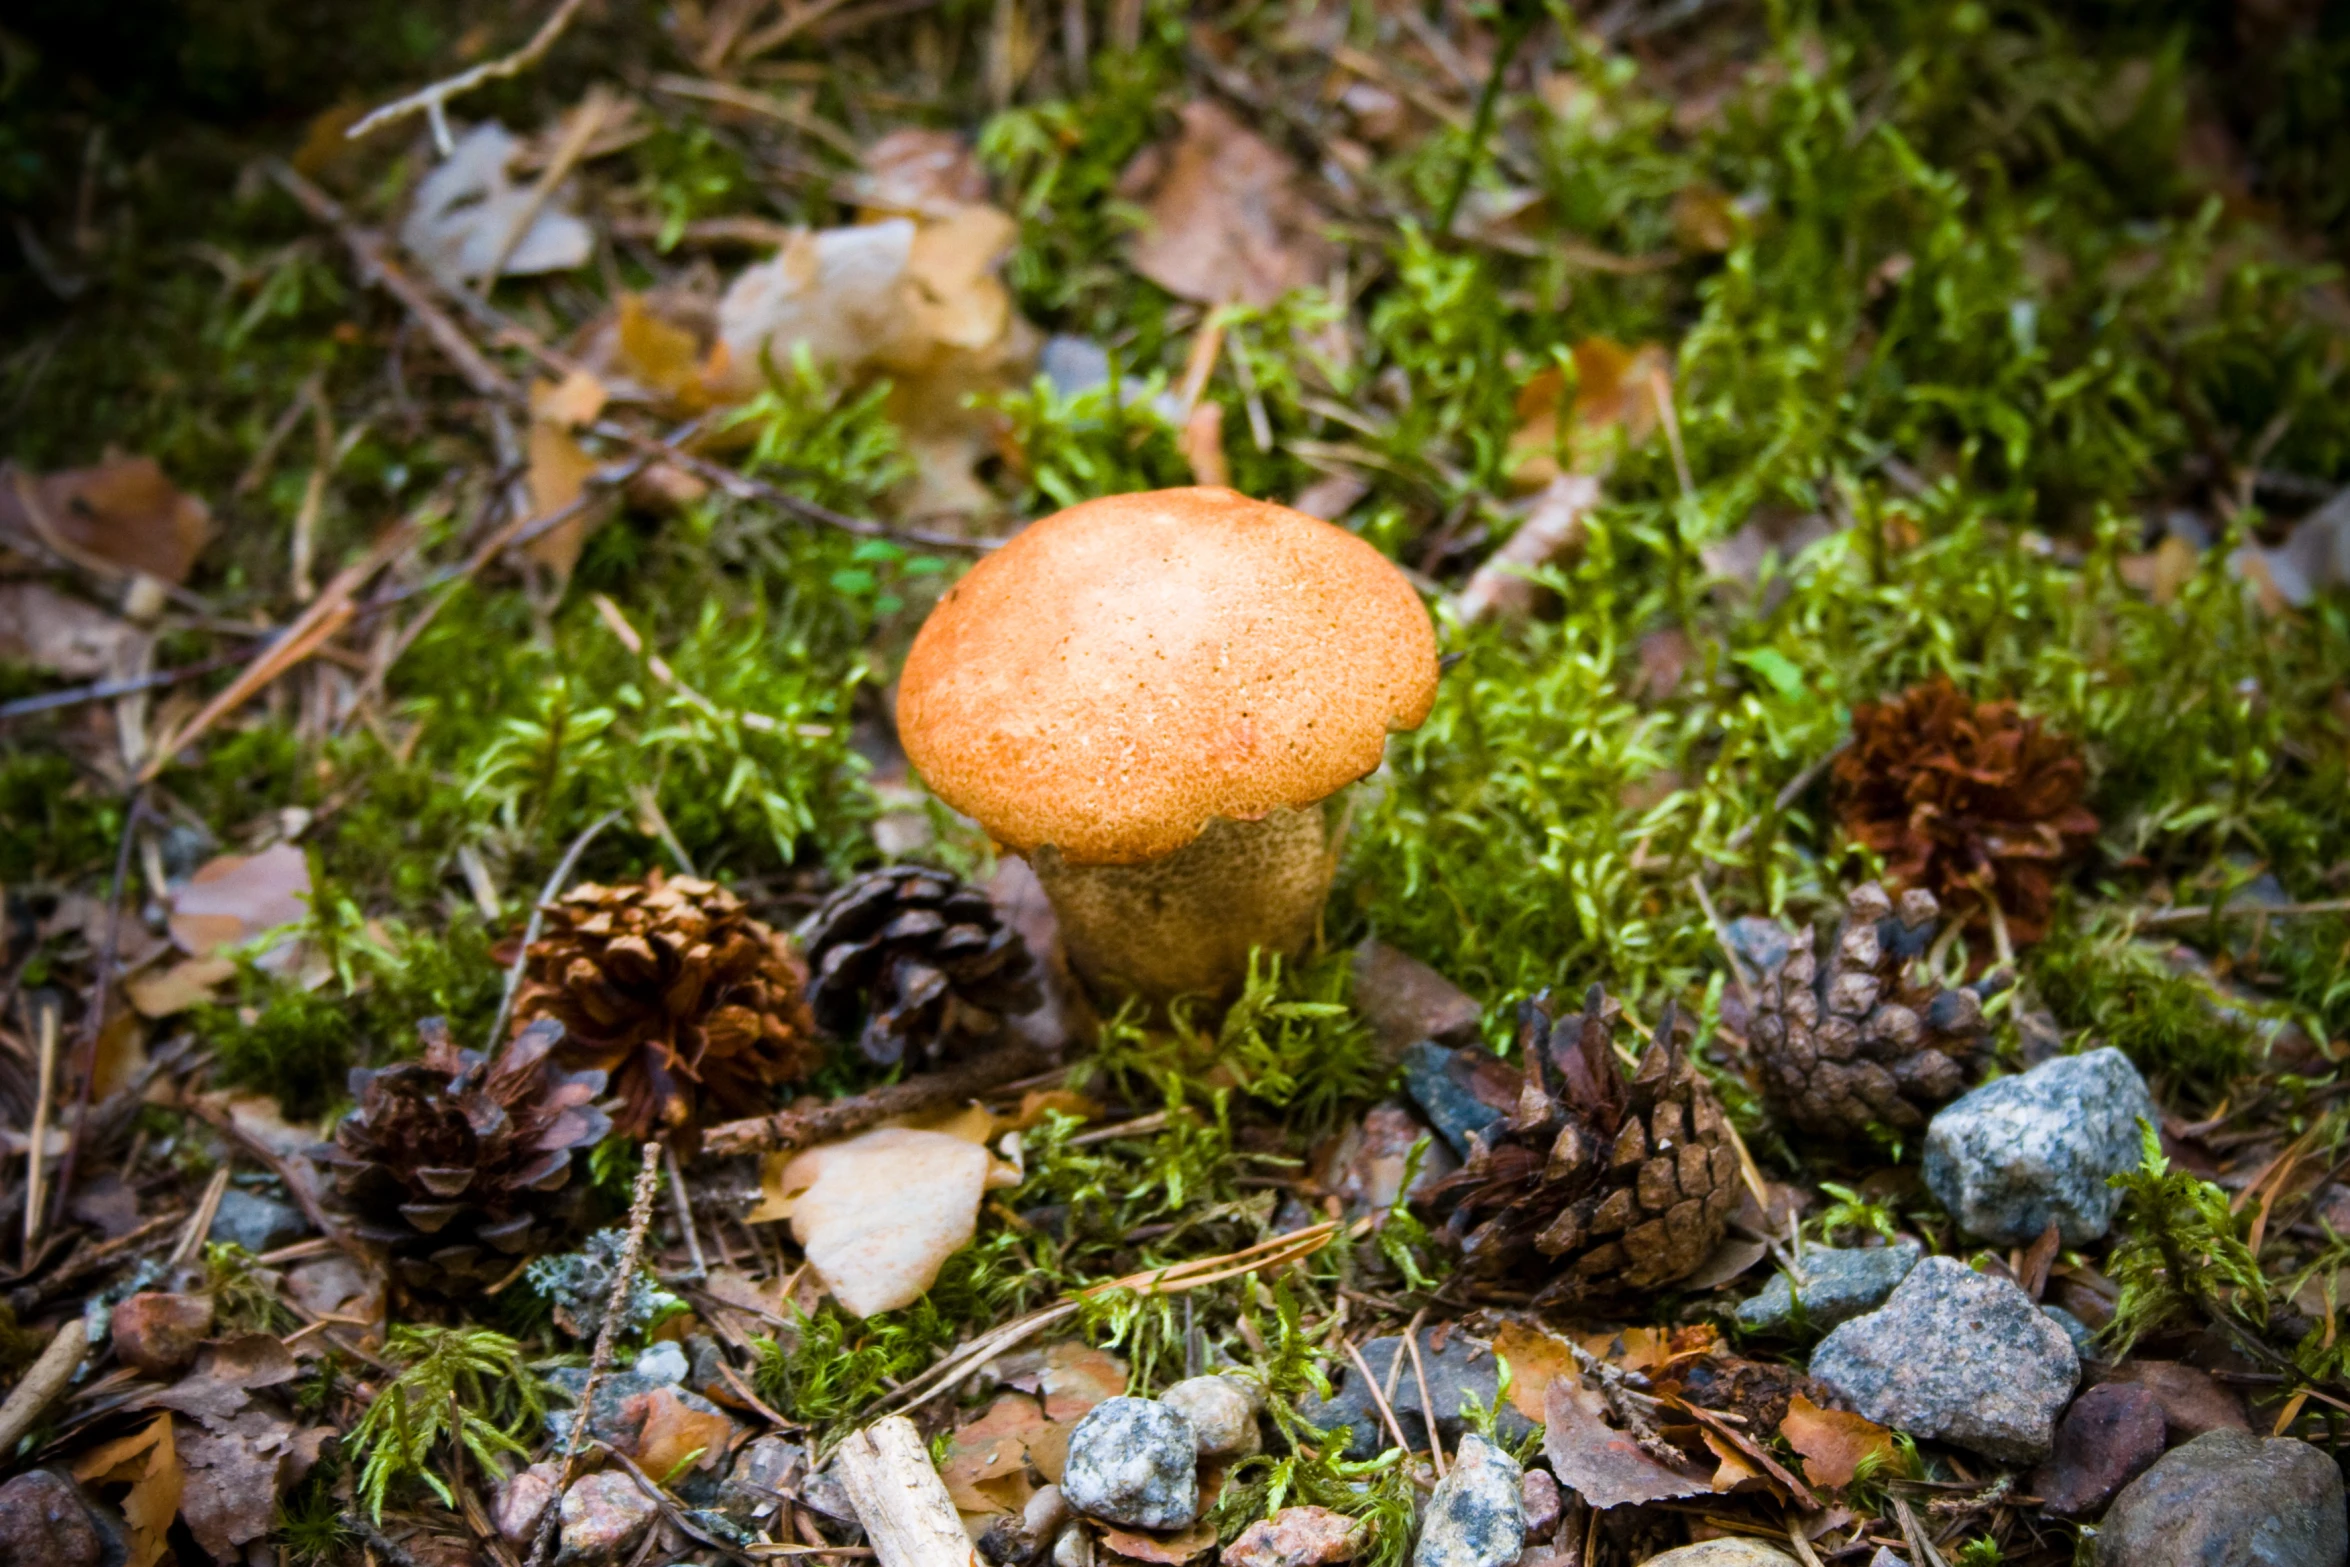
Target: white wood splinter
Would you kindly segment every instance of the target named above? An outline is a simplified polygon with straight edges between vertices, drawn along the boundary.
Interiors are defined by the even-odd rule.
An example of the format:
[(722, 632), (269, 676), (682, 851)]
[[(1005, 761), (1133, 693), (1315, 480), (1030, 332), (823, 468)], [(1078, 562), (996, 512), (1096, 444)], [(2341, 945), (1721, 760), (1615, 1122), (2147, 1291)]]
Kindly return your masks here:
[(881, 1567), (975, 1567), (977, 1556), (946, 1488), (931, 1462), (927, 1447), (912, 1421), (892, 1415), (845, 1439), (838, 1453), (840, 1475)]

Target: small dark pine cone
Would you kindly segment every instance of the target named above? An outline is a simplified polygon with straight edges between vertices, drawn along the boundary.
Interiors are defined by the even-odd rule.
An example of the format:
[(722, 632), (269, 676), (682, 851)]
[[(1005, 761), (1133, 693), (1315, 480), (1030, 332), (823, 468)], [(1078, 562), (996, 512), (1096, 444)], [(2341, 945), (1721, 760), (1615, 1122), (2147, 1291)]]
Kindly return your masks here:
[(551, 1020), (532, 1025), (492, 1059), (455, 1048), (441, 1019), (421, 1023), (422, 1057), (380, 1069), (355, 1069), (349, 1083), (357, 1106), (337, 1125), (332, 1142), (313, 1152), (330, 1170), (335, 1204), (353, 1217), (357, 1236), (386, 1248), (394, 1278), (413, 1295), (456, 1299), (495, 1283), (532, 1255), (558, 1249), (572, 1239), (587, 1193), (587, 1182), (574, 1180), (574, 1162), (611, 1131), (609, 1117), (594, 1105), (607, 1080), (600, 1070), (565, 1071), (553, 1060), (564, 1031)]
[(787, 944), (723, 887), (695, 878), (666, 879), (656, 870), (643, 884), (579, 886), (545, 908), (544, 935), (528, 949), (525, 981), (516, 996), (517, 1025), (551, 1016), (567, 1031), (561, 1055), (567, 1063), (604, 1069), (620, 1102), (616, 1125), (631, 1137), (664, 1136), (691, 1150), (703, 1121), (760, 1114), (772, 1108), (775, 1086), (803, 1080), (822, 1059), (804, 999), (804, 971)]
[(1916, 887), (1902, 894), (1898, 910), (1878, 883), (1866, 883), (1848, 895), (1848, 914), (1835, 931), (1825, 966), (1814, 955), (1815, 932), (1808, 926), (1794, 937), (1785, 960), (1762, 976), (1749, 1040), (1761, 1065), (1765, 1093), (1776, 1111), (1800, 1132), (1852, 1136), (1875, 1124), (1900, 1132), (1922, 1129), (1935, 1109), (1969, 1087), (1979, 1069), (1989, 1035), (1979, 995), (1966, 987), (1944, 989), (1928, 978), (1922, 960), (1933, 943), (1939, 910), (1933, 895)]
[(2013, 701), (1973, 701), (1943, 676), (1854, 712), (1852, 743), (1834, 764), (1835, 802), (1845, 833), (1883, 858), (1887, 878), (1901, 886), (1924, 888), (1977, 924), (1987, 923), (1986, 892), (1994, 898), (2014, 942), (2035, 942), (2045, 931), (2057, 875), (2094, 838), (2100, 823), (2085, 806), (2086, 772), (2073, 740), (2021, 715)]
[(1041, 1001), (1035, 965), (1022, 939), (1002, 919), (987, 895), (943, 871), (916, 866), (892, 866), (857, 875), (831, 894), (800, 929), (813, 972), (807, 995), (818, 1026), (835, 1038), (854, 1039), (865, 1058), (879, 1065), (894, 1065), (909, 1055), (934, 1063), (999, 1030), (1002, 1018), (1031, 1010)]
[(1741, 1165), (1722, 1109), (1676, 1038), (1677, 1007), (1667, 1003), (1651, 1042), (1627, 1080), (1611, 1048), (1620, 1008), (1593, 985), (1581, 1011), (1553, 1022), (1540, 999), (1521, 1007), (1518, 1036), (1524, 1065), (1515, 1109), (1488, 1134), (1474, 1134), (1465, 1166), (1431, 1190), (1430, 1205), (1472, 1276), (1513, 1277), (1537, 1286), (1536, 1303), (1545, 1305), (1661, 1288), (1696, 1271), (1712, 1255), (1739, 1200)]

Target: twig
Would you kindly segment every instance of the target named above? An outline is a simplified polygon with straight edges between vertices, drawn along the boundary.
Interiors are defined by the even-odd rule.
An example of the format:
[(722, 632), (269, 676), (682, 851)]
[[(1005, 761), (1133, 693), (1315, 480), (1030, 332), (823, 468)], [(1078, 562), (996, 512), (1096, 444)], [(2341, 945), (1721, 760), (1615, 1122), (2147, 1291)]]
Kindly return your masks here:
[(52, 1402), (62, 1395), (88, 1354), (88, 1330), (78, 1313), (64, 1324), (0, 1406), (0, 1454), (11, 1453)]
[(161, 688), (244, 662), (245, 653), (222, 655), (169, 669), (132, 677), (100, 681), (80, 686), (35, 695), (0, 704), (0, 722)]
[(298, 1178), (289, 1163), (230, 1115), (198, 1096), (184, 1096), (180, 1107), (200, 1117), (240, 1145), (252, 1157), (270, 1169), (291, 1194), (313, 1227), (334, 1245), (354, 1257), (372, 1264), (376, 1260), (320, 1202), (313, 1182)]
[(855, 1511), (883, 1567), (970, 1567), (973, 1549), (952, 1500), (930, 1457), (925, 1440), (911, 1421), (902, 1416), (890, 1416), (848, 1436), (839, 1447), (836, 1464)]
[(526, 967), (530, 947), (536, 942), (543, 927), (545, 907), (561, 896), (584, 850), (604, 829), (620, 819), (622, 813), (615, 808), (595, 820), (573, 840), (534, 903), (524, 931), (521, 946), (507, 972), (501, 1002), (488, 1036), (486, 1051), (494, 1056), (505, 1031)]
[(1919, 1524), (1907, 1501), (1897, 1496), (1891, 1501), (1905, 1536), (1918, 1560), (1917, 1567), (1948, 1567), (1944, 1560)]
[(48, 1224), (54, 1228), (73, 1184), (83, 1141), (86, 1137), (98, 1046), (119, 954), (124, 901), (132, 843), (146, 809), (146, 791), (143, 779), (133, 790), (128, 801), (109, 894), (107, 925), (89, 1006), (75, 1049), (76, 1091), (75, 1117), (50, 1204)]
[(215, 1169), (197, 1206), (189, 1216), (177, 1242), (166, 1260), (166, 1271), (171, 1272), (189, 1264), (199, 1251), (217, 1214), (232, 1172), (225, 1162)]
[[(266, 172), (319, 222), (334, 230), (358, 264), (362, 281), (380, 285), (412, 315), (442, 354), (479, 395), (511, 401), (520, 395), (515, 387), (418, 283), (386, 256), (379, 237), (356, 226), (334, 199), (281, 160), (273, 158), (264, 162)], [(567, 8), (578, 0), (566, 0)]]
[(710, 102), (775, 119), (818, 140), (852, 162), (861, 162), (863, 154), (855, 139), (817, 115), (776, 97), (730, 84), (671, 74), (656, 75), (651, 85), (663, 93)]
[(444, 111), (448, 101), (491, 81), (513, 76), (535, 64), (566, 29), (581, 6), (583, 0), (561, 0), (556, 9), (526, 44), (512, 53), (433, 84), (372, 111), (347, 130), (346, 139), (358, 139), (379, 127), (421, 112), (427, 116), (436, 145), (443, 158), (455, 151)]
[(1445, 1477), (1447, 1468), (1430, 1389), (1419, 1347), (1417, 1334), (1407, 1334), (1403, 1345), (1409, 1354), (1420, 1399), (1420, 1406), (1429, 1439), (1432, 1462), (1437, 1479), (1441, 1482)]
[(753, 1560), (708, 1533), (691, 1520), (666, 1489), (629, 1456), (611, 1444), (591, 1437), (592, 1444), (605, 1455), (619, 1463), (660, 1511), (665, 1520), (702, 1545), (715, 1549), (731, 1560), (744, 1563)]
[(684, 1178), (674, 1150), (664, 1148), (671, 1186), (671, 1193), (677, 1221), (687, 1243), (693, 1266), (690, 1278), (697, 1281), (707, 1278), (707, 1266), (693, 1216)]
[(627, 1236), (615, 1266), (612, 1285), (597, 1335), (588, 1372), (565, 1435), (561, 1467), (555, 1493), (559, 1504), (550, 1506), (539, 1524), (528, 1567), (543, 1567), (555, 1539), (560, 1512), (559, 1500), (570, 1488), (583, 1442), (593, 1418), (595, 1396), (610, 1365), (618, 1333), (640, 1265), (661, 1169), (662, 1143), (649, 1139), (643, 1144), (641, 1165), (634, 1185)]
[(1730, 940), (1726, 926), (1712, 902), (1701, 875), (1693, 873), (1689, 881), (1705, 917), (1726, 960), (1732, 976), (1750, 1012), (1757, 1006), (1756, 997), (1743, 965)]
[(1799, 1524), (1793, 1517), (1785, 1517), (1786, 1531), (1791, 1546), (1807, 1567), (1824, 1567), (1808, 1537), (1804, 1535)]
[(703, 1151), (719, 1158), (745, 1153), (803, 1148), (859, 1131), (883, 1119), (975, 1097), (1050, 1063), (1042, 1047), (1024, 1040), (1008, 1044), (950, 1070), (928, 1074), (832, 1102), (807, 1111), (790, 1110), (716, 1125), (704, 1133)]
[(42, 1222), (47, 1134), (53, 1103), (59, 1008), (52, 999), (46, 999), (37, 1010), (37, 1027), (29, 1016), (27, 1030), (38, 1038), (37, 1093), (28, 1152), (27, 1187), (23, 1227), (24, 1235), (23, 1258), (26, 1268), (31, 1266), (38, 1248)]
[(1352, 1340), (1343, 1340), (1346, 1351), (1364, 1380), (1364, 1385), (1399, 1450), (1408, 1454), (1409, 1443), (1391, 1406), (1357, 1345)]
[(2306, 918), (2350, 913), (2350, 898), (2277, 904), (2239, 903), (2183, 906), (2153, 910), (2132, 915), (2138, 929), (2161, 929), (2229, 918)]

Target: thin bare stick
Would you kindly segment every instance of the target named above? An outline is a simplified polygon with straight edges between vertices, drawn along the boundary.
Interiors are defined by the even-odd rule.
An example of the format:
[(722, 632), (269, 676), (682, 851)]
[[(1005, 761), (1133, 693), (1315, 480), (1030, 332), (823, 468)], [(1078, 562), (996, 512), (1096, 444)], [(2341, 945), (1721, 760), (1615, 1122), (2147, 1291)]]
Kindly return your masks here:
[(74, 1122), (50, 1204), (48, 1223), (53, 1227), (73, 1185), (82, 1144), (86, 1138), (97, 1051), (120, 949), (123, 908), (132, 844), (146, 810), (146, 791), (143, 779), (134, 789), (128, 801), (110, 889), (107, 924), (89, 1008), (76, 1045), (74, 1069), (78, 1075)]
[(704, 1133), (703, 1152), (715, 1158), (744, 1153), (802, 1148), (859, 1131), (889, 1117), (972, 1098), (1050, 1064), (1045, 1050), (1033, 1043), (1021, 1039), (954, 1068), (917, 1077), (803, 1111), (788, 1110), (711, 1127)]
[(445, 158), (455, 150), (446, 120), (445, 105), (452, 99), (493, 80), (511, 77), (535, 64), (566, 29), (581, 6), (583, 0), (561, 0), (556, 9), (527, 43), (515, 52), (433, 84), (372, 111), (347, 130), (346, 139), (358, 139), (376, 129), (421, 112), (427, 116), (439, 153)]
[(909, 1419), (891, 1415), (845, 1438), (837, 1453), (837, 1469), (857, 1515), (883, 1567), (969, 1567), (973, 1555), (970, 1540), (959, 1519), (954, 1502), (933, 1463), (925, 1439)]
[(1391, 1406), (1357, 1345), (1350, 1340), (1345, 1340), (1344, 1347), (1364, 1380), (1364, 1384), (1389, 1432), (1395, 1440), (1398, 1450), (1408, 1454), (1409, 1443)]
[(231, 1170), (225, 1162), (215, 1169), (196, 1208), (190, 1215), (165, 1265), (167, 1272), (174, 1271), (190, 1263), (198, 1254), (214, 1220), (229, 1183)]
[(543, 927), (545, 906), (561, 896), (584, 850), (607, 827), (619, 819), (622, 813), (615, 809), (596, 819), (574, 839), (534, 903), (524, 931), (521, 947), (509, 968), (499, 1008), (488, 1036), (487, 1051), (494, 1056), (504, 1035), (526, 967), (530, 947), (537, 941)]
[(53, 1105), (59, 1009), (52, 1000), (38, 1007), (37, 1026), (28, 1016), (28, 1032), (38, 1035), (37, 1094), (28, 1149), (27, 1190), (23, 1229), (23, 1262), (28, 1270), (36, 1254), (42, 1226), (47, 1133)]
[(1445, 1478), (1447, 1468), (1433, 1403), (1416, 1334), (1405, 1337), (1405, 1347), (1409, 1353), (1421, 1403), (1421, 1410), (1429, 1438), (1432, 1463), (1439, 1482)]
[(1751, 1014), (1756, 1005), (1756, 996), (1740, 959), (1729, 938), (1727, 928), (1713, 904), (1701, 875), (1692, 873), (1690, 883), (1704, 915), (1728, 964), (1731, 974)]
[[(659, 1181), (664, 1146), (656, 1140), (646, 1140), (632, 1195), (629, 1226), (595, 1341), (590, 1366), (565, 1435), (560, 1474), (555, 1493), (558, 1497), (568, 1493), (593, 1415), (595, 1396), (609, 1367), (623, 1316), (639, 1269)], [(543, 1567), (556, 1537), (561, 1508), (550, 1506), (540, 1523), (529, 1560), (530, 1567)]]
[(1670, 378), (1661, 367), (1652, 367), (1649, 374), (1650, 390), (1666, 434), (1680, 493), (1685, 497), (1694, 493), (1695, 485), (1684, 447)]
[(707, 1276), (706, 1262), (691, 1209), (690, 1201), (682, 1171), (674, 1151), (665, 1149), (673, 1203), (678, 1224), (687, 1243), (693, 1266), (691, 1278), (697, 1282)]
[(20, 1439), (33, 1427), (47, 1407), (65, 1392), (88, 1351), (88, 1329), (78, 1313), (64, 1324), (0, 1406), (0, 1453), (12, 1453)]
[(2226, 919), (2307, 918), (2350, 913), (2350, 898), (2266, 905), (2251, 903), (2232, 904), (2190, 905), (2143, 912), (2134, 916), (2134, 924), (2141, 929), (2160, 929)]

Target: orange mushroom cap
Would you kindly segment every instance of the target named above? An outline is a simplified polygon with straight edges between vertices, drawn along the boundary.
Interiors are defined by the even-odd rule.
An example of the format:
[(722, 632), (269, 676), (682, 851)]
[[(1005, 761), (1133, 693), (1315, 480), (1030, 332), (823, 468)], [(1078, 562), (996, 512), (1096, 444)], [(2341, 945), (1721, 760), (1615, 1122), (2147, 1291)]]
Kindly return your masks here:
[(936, 794), (1023, 854), (1049, 844), (1072, 864), (1132, 864), (1188, 845), (1213, 817), (1247, 820), (1320, 801), (1379, 766), (1388, 733), (1418, 727), (1432, 707), (1439, 673), (1434, 629), (1414, 587), (1378, 550), (1337, 526), (1226, 489), (1188, 488), (1097, 498), (1035, 523), (971, 570), (937, 605), (918, 634), (901, 677), (896, 714), (905, 751)]

